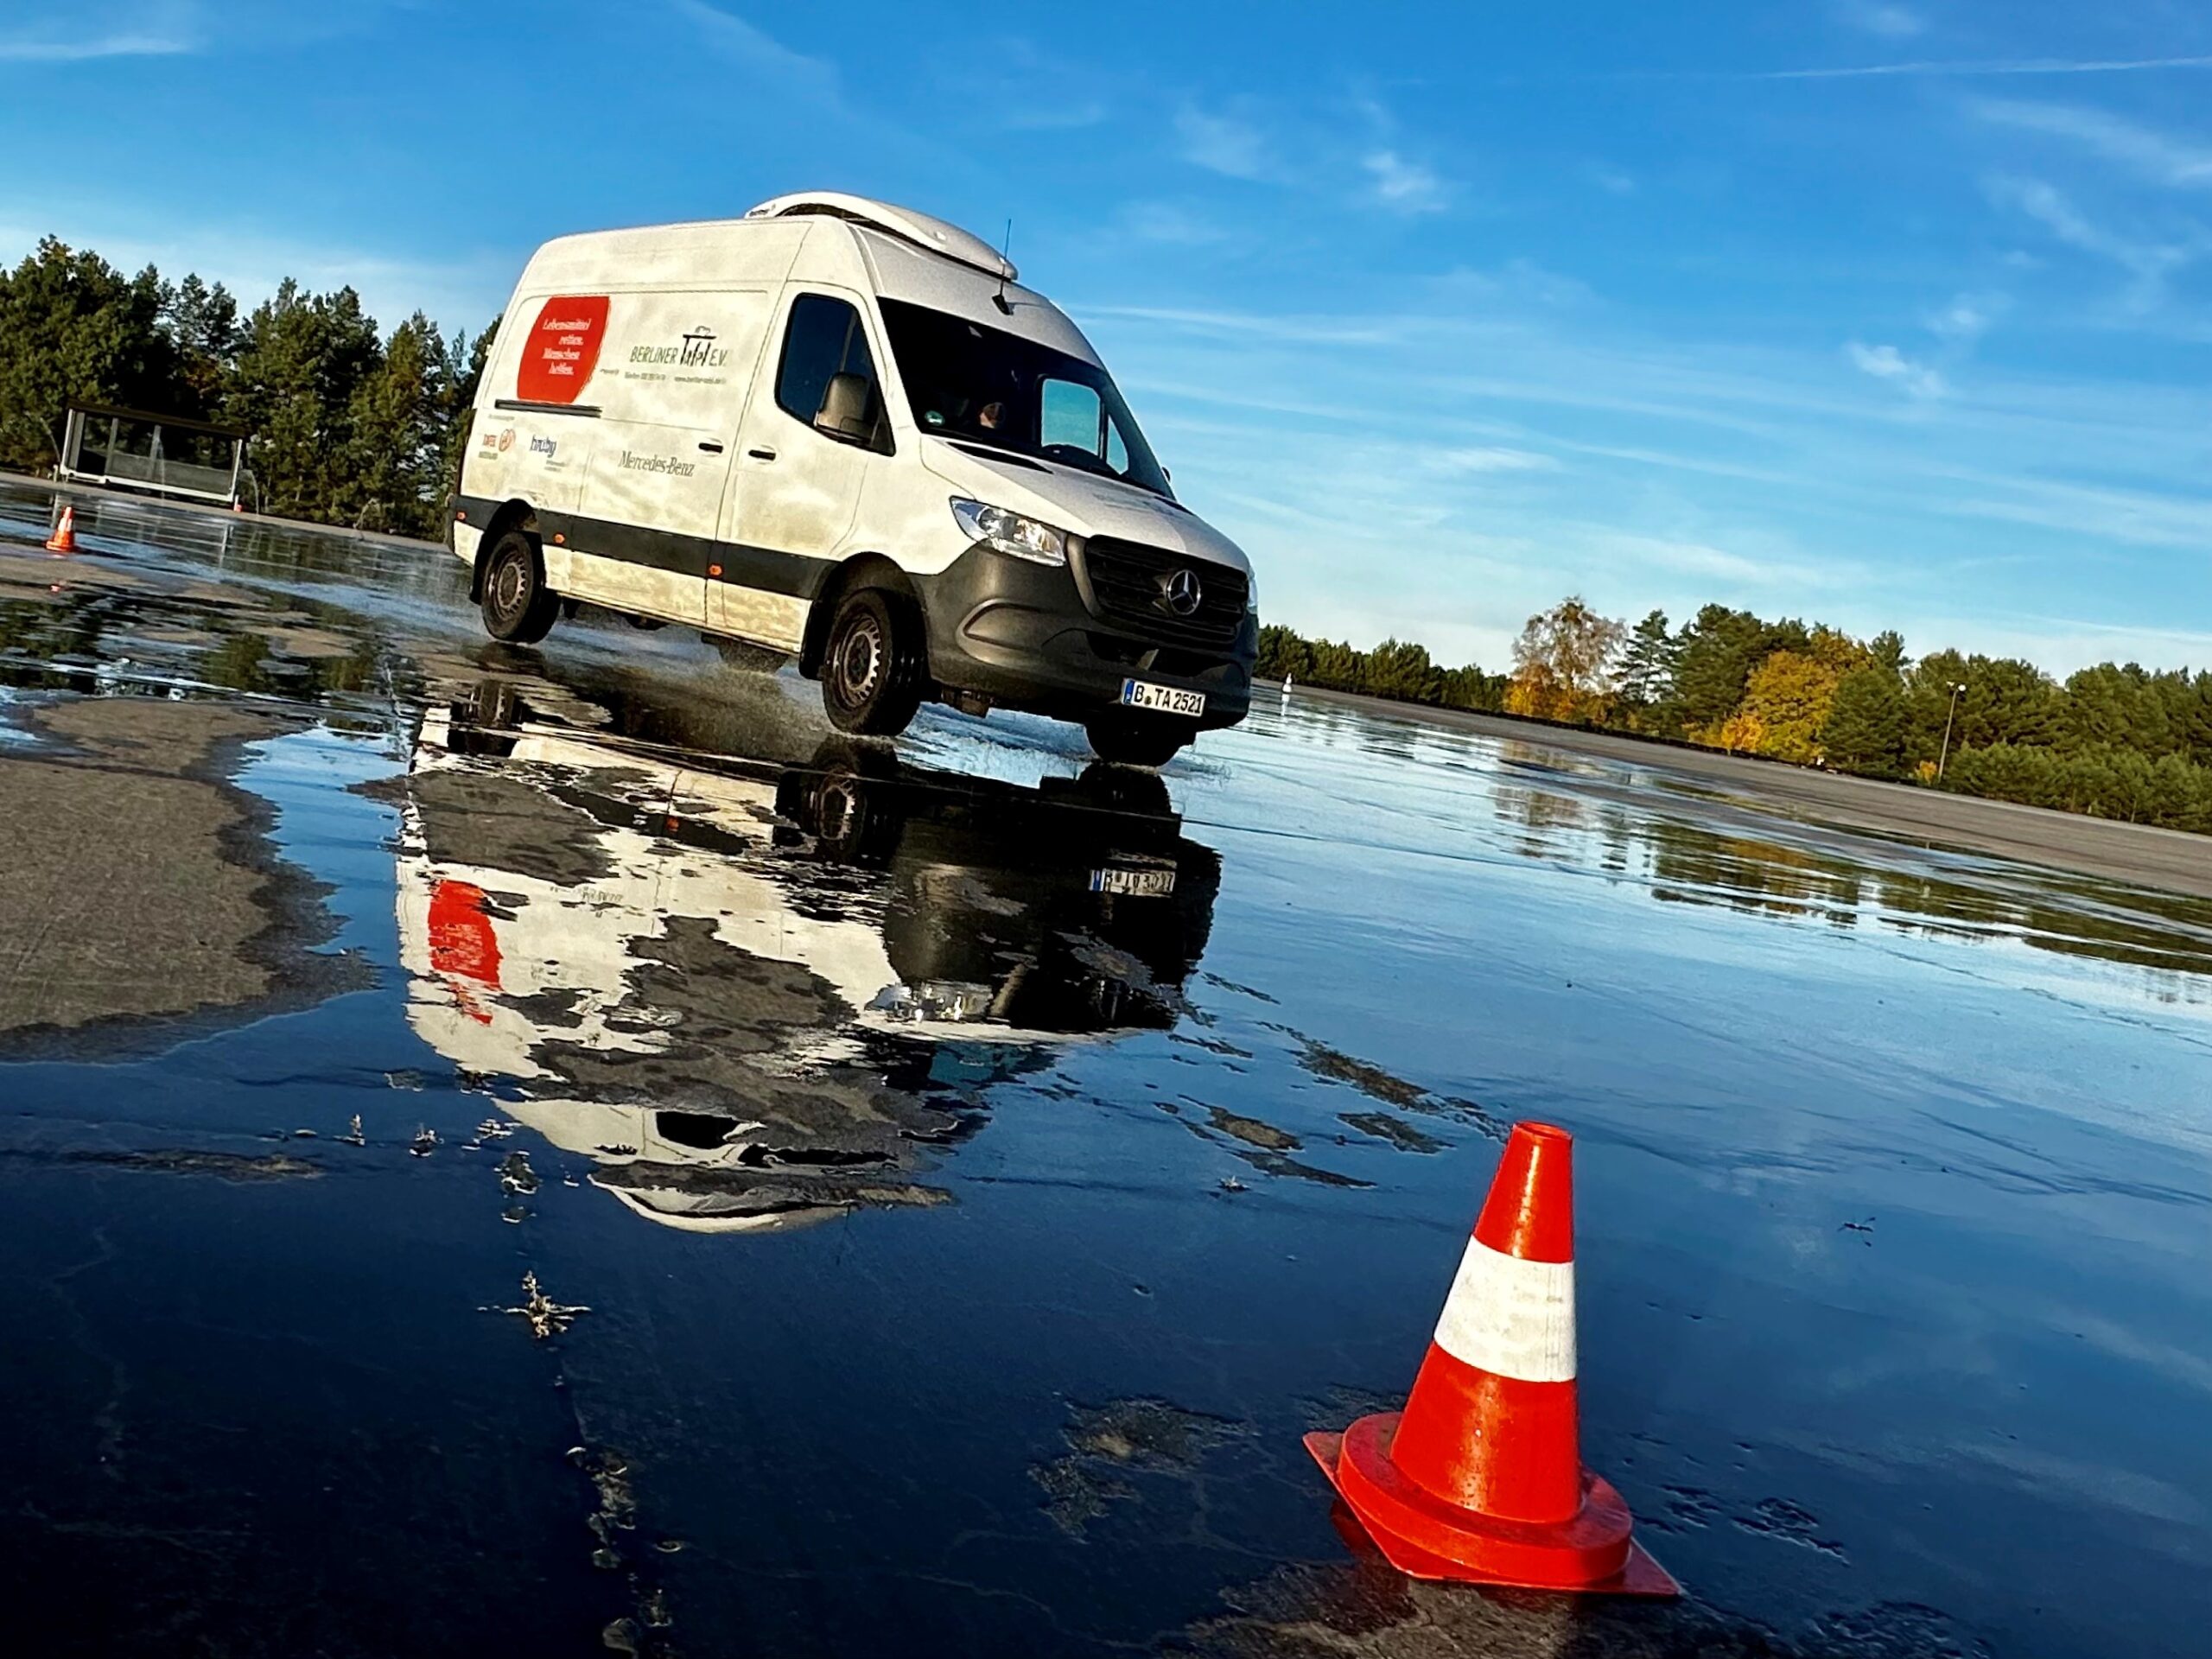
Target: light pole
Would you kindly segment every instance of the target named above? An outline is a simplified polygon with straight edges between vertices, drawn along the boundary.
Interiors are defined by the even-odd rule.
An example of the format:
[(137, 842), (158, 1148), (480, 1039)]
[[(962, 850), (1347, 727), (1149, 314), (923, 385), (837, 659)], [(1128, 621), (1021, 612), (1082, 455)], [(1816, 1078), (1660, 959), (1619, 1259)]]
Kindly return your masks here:
[(1951, 695), (1938, 768), (1937, 781), (1942, 781), (1948, 761), (1948, 752), (1958, 698), (1967, 689), (1963, 683), (1955, 683), (1951, 688)]

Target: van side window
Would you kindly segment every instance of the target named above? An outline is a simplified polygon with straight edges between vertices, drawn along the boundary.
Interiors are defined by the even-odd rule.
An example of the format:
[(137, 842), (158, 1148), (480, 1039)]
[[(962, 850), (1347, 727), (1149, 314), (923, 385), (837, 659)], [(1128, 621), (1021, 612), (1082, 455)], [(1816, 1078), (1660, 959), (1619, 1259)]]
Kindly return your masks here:
[(795, 297), (790, 313), (776, 388), (777, 403), (786, 413), (831, 437), (890, 452), (891, 443), (878, 380), (860, 313), (846, 301), (823, 295), (802, 294)]

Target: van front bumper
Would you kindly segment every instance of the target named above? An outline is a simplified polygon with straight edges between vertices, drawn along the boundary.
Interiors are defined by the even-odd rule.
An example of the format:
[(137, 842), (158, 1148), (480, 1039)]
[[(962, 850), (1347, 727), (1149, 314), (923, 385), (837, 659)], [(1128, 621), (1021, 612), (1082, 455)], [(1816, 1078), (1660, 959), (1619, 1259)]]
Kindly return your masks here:
[(984, 696), (998, 705), (1078, 722), (1119, 706), (1124, 681), (1133, 678), (1205, 695), (1205, 711), (1196, 723), (1203, 730), (1234, 725), (1248, 714), (1257, 639), (1257, 617), (1247, 613), (1228, 648), (1212, 652), (1147, 639), (1090, 613), (1068, 568), (1045, 566), (976, 547), (938, 575), (916, 578), (926, 620), (931, 677), (944, 688)]

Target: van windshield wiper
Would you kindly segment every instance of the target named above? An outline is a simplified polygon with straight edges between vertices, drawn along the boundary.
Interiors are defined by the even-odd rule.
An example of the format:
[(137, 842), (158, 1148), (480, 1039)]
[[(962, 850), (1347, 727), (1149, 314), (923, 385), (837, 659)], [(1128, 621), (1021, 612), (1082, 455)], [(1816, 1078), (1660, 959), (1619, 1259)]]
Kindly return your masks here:
[(1077, 446), (1061, 443), (1042, 445), (1038, 453), (1042, 458), (1119, 481), (1122, 476), (1099, 457)]

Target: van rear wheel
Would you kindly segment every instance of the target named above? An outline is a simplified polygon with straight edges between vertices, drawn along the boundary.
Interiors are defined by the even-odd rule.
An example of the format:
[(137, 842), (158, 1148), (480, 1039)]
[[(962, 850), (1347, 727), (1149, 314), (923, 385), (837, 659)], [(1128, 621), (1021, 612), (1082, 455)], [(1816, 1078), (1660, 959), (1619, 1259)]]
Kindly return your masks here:
[(486, 631), (495, 639), (515, 644), (536, 644), (550, 632), (559, 610), (559, 597), (546, 586), (538, 548), (531, 537), (518, 529), (504, 531), (493, 547), (486, 565), (480, 599), (481, 613)]
[(884, 589), (863, 587), (843, 596), (834, 615), (821, 669), (825, 711), (835, 727), (855, 734), (891, 736), (903, 731), (912, 721), (924, 697), (927, 677), (920, 620), (910, 601)]
[(1084, 726), (1093, 751), (1104, 761), (1124, 766), (1157, 767), (1165, 765), (1197, 737), (1197, 727), (1184, 721), (1116, 712), (1096, 715)]

